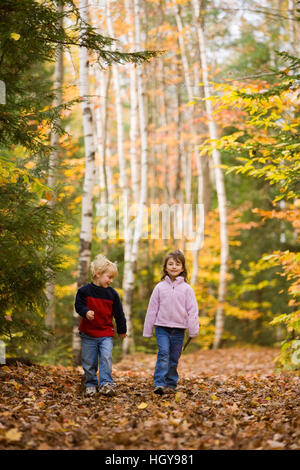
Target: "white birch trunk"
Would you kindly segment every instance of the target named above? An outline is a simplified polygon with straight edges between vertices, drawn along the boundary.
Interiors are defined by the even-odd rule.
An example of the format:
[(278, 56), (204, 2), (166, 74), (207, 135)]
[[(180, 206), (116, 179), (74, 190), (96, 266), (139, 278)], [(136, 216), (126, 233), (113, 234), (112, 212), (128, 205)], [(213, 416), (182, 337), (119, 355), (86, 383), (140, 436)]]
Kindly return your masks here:
[[(189, 63), (184, 40), (182, 19), (181, 18), (179, 6), (176, 3), (175, 7), (175, 11), (177, 27), (179, 34), (178, 40), (179, 42), (183, 66), (185, 83), (187, 91), (188, 99), (190, 101), (194, 101), (192, 80), (189, 68)], [(198, 256), (204, 237), (204, 224), (200, 223), (196, 228), (196, 238), (194, 242), (193, 257), (193, 266), (191, 278), (191, 284), (195, 286), (198, 270)], [(198, 198), (198, 204), (204, 206), (205, 199), (204, 194), (203, 167), (203, 161), (199, 155), (198, 146), (195, 141), (193, 145), (197, 166)], [(191, 132), (195, 137), (197, 132), (193, 123), (191, 125)], [(191, 114), (195, 110), (191, 106)], [(192, 115), (190, 119), (194, 119)]]
[(217, 128), (213, 116), (212, 104), (209, 99), (210, 95), (210, 88), (208, 76), (206, 45), (204, 33), (201, 23), (200, 12), (200, 5), (199, 0), (193, 0), (193, 5), (196, 22), (195, 25), (197, 32), (201, 57), (202, 71), (206, 109), (208, 121), (209, 134), (212, 141), (212, 156), (215, 169), (216, 187), (219, 209), (220, 231), (221, 256), (220, 263), (220, 271), (218, 295), (218, 305), (216, 313), (215, 328), (215, 334), (213, 346), (215, 349), (220, 347), (224, 324), (224, 306), (226, 291), (226, 281), (227, 273), (228, 251), (227, 219), (226, 200), (225, 187), (222, 169), (220, 168), (221, 162), (220, 154), (213, 143), (217, 138)]
[[(137, 259), (140, 239), (142, 234), (142, 229), (145, 205), (147, 201), (147, 187), (148, 165), (148, 150), (147, 127), (147, 122), (145, 108), (145, 93), (143, 79), (143, 66), (138, 64), (137, 69), (137, 83), (140, 131), (141, 141), (140, 186), (138, 206), (138, 212), (136, 218), (133, 237), (130, 252), (126, 261), (126, 276), (124, 273), (124, 293), (125, 299), (124, 306), (127, 310), (127, 319), (131, 328), (131, 315), (133, 296), (136, 268)], [(136, 34), (136, 46), (140, 48), (141, 44), (140, 15), (140, 7), (139, 0), (134, 0), (134, 11)], [(127, 354), (132, 351), (134, 347), (132, 330), (125, 339), (123, 343), (123, 353)]]
[[(93, 123), (91, 105), (89, 95), (89, 56), (87, 48), (80, 46), (80, 73), (79, 82), (80, 94), (83, 99), (82, 104), (83, 131), (84, 135), (85, 159), (85, 171), (82, 200), (80, 244), (78, 267), (77, 284), (78, 288), (88, 282), (91, 252), (92, 234), (93, 191), (95, 176), (95, 146), (93, 130)], [(73, 360), (75, 364), (80, 364), (80, 357), (81, 345), (78, 330), (79, 318), (78, 314), (74, 311), (73, 342)], [(82, 18), (87, 22), (89, 18), (88, 9), (88, 0), (80, 0), (79, 5)]]
[(295, 0), (288, 0), (288, 4), (289, 14), (288, 13), (289, 19), (289, 26), (290, 44), (290, 48), (291, 52), (293, 55), (297, 55), (297, 51), (298, 47), (297, 42), (297, 34), (296, 30), (297, 26), (296, 14), (296, 4)]
[[(138, 108), (137, 85), (137, 73), (135, 64), (131, 63), (129, 66), (130, 92), (130, 154), (131, 176), (132, 198), (137, 202), (139, 198), (140, 184), (140, 175), (137, 151), (138, 127)], [(131, 0), (125, 0), (125, 6), (127, 14), (127, 24), (133, 24), (134, 20), (134, 15)], [(135, 49), (135, 44), (134, 31), (129, 28), (128, 35), (128, 41), (132, 51)]]
[(183, 161), (185, 158), (183, 154), (183, 148), (181, 142), (181, 122), (180, 99), (180, 94), (179, 87), (177, 84), (176, 88), (175, 107), (176, 105), (175, 120), (175, 135), (177, 154), (176, 171), (175, 188), (174, 195), (175, 193), (175, 198), (178, 202), (182, 203), (183, 201), (181, 189), (181, 173)]
[(109, 189), (108, 188), (107, 151), (107, 135), (108, 113), (108, 95), (110, 83), (110, 69), (106, 70), (102, 69), (97, 69), (96, 74), (97, 89), (100, 95), (97, 99), (97, 106), (95, 112), (97, 147), (99, 155), (98, 175), (97, 179), (100, 187), (100, 204), (107, 204), (109, 198), (108, 193)]
[[(58, 164), (60, 147), (59, 140), (59, 135), (53, 128), (51, 135), (50, 144), (53, 149), (50, 154), (49, 159), (48, 187), (54, 190), (56, 188)], [(63, 48), (62, 44), (58, 44), (56, 48), (55, 74), (54, 81), (55, 97), (52, 105), (55, 107), (61, 106), (62, 102), (63, 69)], [(51, 272), (52, 278), (51, 280), (47, 282), (45, 291), (48, 303), (47, 302), (45, 325), (53, 331), (55, 328), (55, 280), (53, 277), (53, 272)], [(56, 203), (55, 192), (52, 193), (52, 198), (48, 203), (49, 207), (54, 208)], [(57, 10), (59, 13), (63, 13), (63, 7), (61, 4), (57, 4)], [(55, 344), (54, 335), (50, 342), (50, 348), (54, 348)], [(63, 27), (63, 19), (60, 18), (58, 27)], [(60, 116), (57, 121), (58, 126), (61, 122)], [(44, 350), (48, 349), (47, 345)]]
[[(113, 201), (115, 193), (116, 193), (116, 189), (115, 185), (113, 181), (113, 171), (112, 167), (108, 164), (106, 167), (107, 175), (107, 180), (109, 183), (107, 188), (108, 190), (108, 203), (112, 205), (114, 201)], [(107, 158), (107, 162), (111, 161), (111, 145), (110, 134), (108, 131), (107, 135), (107, 139), (106, 144), (107, 142), (106, 154)]]
[[(123, 307), (127, 323), (127, 336), (123, 343), (128, 351), (125, 352), (133, 352), (134, 346), (131, 309), (132, 309), (132, 297), (133, 291), (128, 288), (127, 282), (131, 275), (131, 263), (130, 259), (131, 255), (131, 230), (129, 226), (129, 222), (127, 209), (129, 205), (129, 191), (126, 170), (126, 165), (124, 151), (123, 113), (122, 108), (119, 70), (117, 65), (112, 65), (116, 105), (117, 125), (118, 153), (120, 174), (119, 185), (121, 190), (123, 210), (124, 237), (125, 241), (124, 246), (124, 259), (123, 294)], [(132, 139), (137, 137), (137, 128), (136, 117), (131, 109), (131, 123), (133, 126), (131, 136), (131, 147), (130, 149), (131, 163), (134, 174), (134, 178), (135, 190), (137, 190), (137, 182), (138, 182), (136, 170), (137, 163), (135, 143)], [(114, 37), (114, 32), (109, 0), (107, 0), (106, 7), (106, 12), (108, 32), (111, 37)], [(131, 96), (133, 103), (134, 110), (136, 111), (137, 102), (136, 97)], [(135, 84), (131, 84), (131, 93), (134, 94)], [(134, 81), (134, 74), (131, 70), (131, 77)]]
[[(172, 189), (170, 182), (171, 178), (170, 177), (170, 173), (168, 157), (168, 147), (164, 140), (161, 144), (162, 148), (164, 168), (164, 185), (163, 190), (164, 198), (164, 202), (169, 202), (173, 198)], [(159, 62), (160, 64), (160, 69), (162, 92), (160, 98), (160, 109), (161, 123), (165, 133), (167, 132), (167, 128), (168, 124), (166, 109), (167, 104), (166, 103), (165, 90), (164, 73), (164, 63), (162, 58)]]

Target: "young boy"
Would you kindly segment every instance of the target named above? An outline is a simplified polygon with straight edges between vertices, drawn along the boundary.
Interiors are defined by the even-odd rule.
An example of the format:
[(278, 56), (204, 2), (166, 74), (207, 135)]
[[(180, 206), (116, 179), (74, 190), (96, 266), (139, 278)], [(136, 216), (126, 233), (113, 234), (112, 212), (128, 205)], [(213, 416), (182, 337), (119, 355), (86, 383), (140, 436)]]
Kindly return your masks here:
[(93, 395), (97, 390), (98, 383), (97, 378), (98, 360), (99, 356), (99, 385), (101, 393), (111, 396), (115, 394), (114, 388), (114, 382), (112, 376), (112, 354), (114, 330), (113, 323), (113, 315), (115, 318), (118, 336), (122, 341), (126, 336), (126, 321), (119, 296), (118, 294), (110, 285), (117, 274), (117, 266), (102, 255), (98, 255), (91, 264), (91, 269), (93, 282), (85, 285), (77, 291), (75, 302), (75, 309), (77, 313), (83, 317), (79, 326), (79, 334), (81, 338), (82, 346), (82, 365), (85, 375), (86, 395)]

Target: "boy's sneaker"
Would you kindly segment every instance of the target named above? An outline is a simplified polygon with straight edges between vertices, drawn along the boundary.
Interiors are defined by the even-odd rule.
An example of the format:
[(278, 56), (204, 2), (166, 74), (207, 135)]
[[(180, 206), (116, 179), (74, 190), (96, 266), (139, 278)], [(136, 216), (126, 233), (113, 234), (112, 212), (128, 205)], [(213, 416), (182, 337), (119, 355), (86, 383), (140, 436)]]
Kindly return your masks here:
[(95, 394), (97, 390), (96, 391), (96, 387), (87, 387), (85, 391), (85, 395), (87, 396), (91, 396)]
[(109, 383), (105, 383), (100, 389), (100, 393), (101, 393), (108, 396), (114, 396), (116, 393), (112, 384), (108, 382)]
[(159, 395), (163, 395), (164, 393), (164, 387), (160, 386), (156, 386), (154, 389), (154, 393)]

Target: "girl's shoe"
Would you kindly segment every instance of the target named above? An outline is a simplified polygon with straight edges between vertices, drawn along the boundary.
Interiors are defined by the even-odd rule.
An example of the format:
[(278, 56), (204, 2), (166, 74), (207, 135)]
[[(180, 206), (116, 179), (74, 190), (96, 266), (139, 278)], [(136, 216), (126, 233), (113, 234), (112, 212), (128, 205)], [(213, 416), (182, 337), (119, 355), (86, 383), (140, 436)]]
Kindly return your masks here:
[(154, 393), (159, 395), (163, 395), (164, 393), (164, 387), (160, 386), (156, 386), (154, 389)]
[(95, 394), (97, 390), (96, 391), (96, 387), (87, 387), (85, 391), (85, 395), (88, 396), (94, 395)]

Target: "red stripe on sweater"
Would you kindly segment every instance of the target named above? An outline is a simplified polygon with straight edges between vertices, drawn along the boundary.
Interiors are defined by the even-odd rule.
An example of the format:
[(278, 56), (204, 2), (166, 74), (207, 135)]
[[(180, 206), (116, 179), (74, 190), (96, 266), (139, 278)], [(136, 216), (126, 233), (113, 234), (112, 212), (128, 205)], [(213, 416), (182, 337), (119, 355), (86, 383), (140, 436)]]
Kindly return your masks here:
[(86, 298), (87, 303), (87, 307), (95, 313), (93, 320), (89, 320), (85, 318), (82, 318), (79, 328), (79, 330), (89, 335), (94, 337), (107, 336), (114, 336), (114, 329), (112, 321), (113, 319), (113, 309), (112, 311), (113, 302), (112, 300), (90, 297)]

